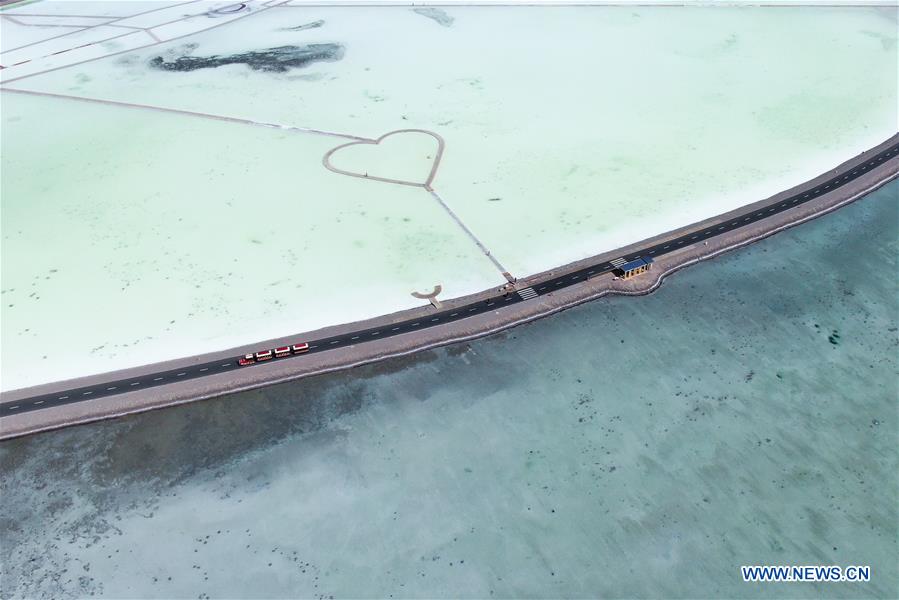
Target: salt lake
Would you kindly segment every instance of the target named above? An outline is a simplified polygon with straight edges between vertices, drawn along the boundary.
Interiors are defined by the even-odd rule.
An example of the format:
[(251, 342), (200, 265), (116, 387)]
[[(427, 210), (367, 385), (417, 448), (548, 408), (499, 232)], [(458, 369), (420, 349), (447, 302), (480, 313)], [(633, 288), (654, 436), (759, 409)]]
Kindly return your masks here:
[[(19, 598), (397, 597), (420, 598), (558, 597), (892, 598), (899, 584), (896, 556), (899, 479), (897, 396), (897, 281), (899, 182), (830, 215), (672, 276), (654, 295), (638, 298), (606, 298), (492, 337), (382, 364), (140, 415), (0, 443), (0, 596)], [(870, 565), (872, 581), (862, 584), (746, 584), (739, 566), (757, 564)]]
[[(187, 110), (372, 138), (406, 127), (432, 130), (447, 141), (433, 188), (505, 267), (520, 277), (597, 253), (760, 199), (811, 177), (892, 135), (897, 129), (896, 9), (892, 8), (453, 7), (431, 15), (395, 7), (352, 8), (284, 6), (182, 39), (10, 82), (4, 87)], [(209, 351), (407, 308), (421, 303), (409, 295), (442, 284), (445, 299), (502, 284), (502, 276), (427, 193), (419, 189), (351, 178), (323, 170), (321, 157), (346, 139), (105, 105), (16, 95), (3, 92), (2, 152), (3, 390)], [(258, 68), (234, 58), (275, 48), (341, 47), (338, 56), (282, 71)], [(383, 160), (384, 155), (347, 157), (355, 170), (403, 174), (427, 164), (434, 149), (413, 144)], [(238, 62), (186, 71), (157, 68), (184, 58)]]

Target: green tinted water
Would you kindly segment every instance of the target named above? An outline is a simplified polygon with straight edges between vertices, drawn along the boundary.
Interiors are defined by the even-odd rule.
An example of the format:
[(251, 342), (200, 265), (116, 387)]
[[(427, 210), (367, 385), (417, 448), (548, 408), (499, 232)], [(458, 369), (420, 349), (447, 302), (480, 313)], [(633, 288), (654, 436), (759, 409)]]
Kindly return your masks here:
[[(120, 420), (0, 444), (2, 595), (17, 597), (318, 597), (713, 597), (894, 598), (899, 584), (896, 559), (899, 414), (897, 410), (897, 278), (899, 183), (833, 214), (683, 272), (648, 297), (603, 299), (492, 338), (398, 361)], [(738, 567), (748, 564), (871, 565), (872, 581), (866, 584), (743, 584)]]

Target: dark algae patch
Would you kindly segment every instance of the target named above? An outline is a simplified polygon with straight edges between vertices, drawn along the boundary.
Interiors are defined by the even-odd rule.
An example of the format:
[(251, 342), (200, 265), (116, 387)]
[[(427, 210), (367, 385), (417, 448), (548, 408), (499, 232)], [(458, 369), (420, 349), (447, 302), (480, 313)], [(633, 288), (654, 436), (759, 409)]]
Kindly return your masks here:
[(193, 56), (186, 55), (167, 61), (161, 55), (150, 60), (150, 67), (162, 70), (185, 72), (234, 64), (244, 64), (256, 71), (283, 73), (292, 68), (302, 68), (317, 62), (332, 62), (342, 59), (344, 51), (343, 45), (332, 43), (312, 44), (302, 46), (282, 46), (268, 49), (229, 55)]

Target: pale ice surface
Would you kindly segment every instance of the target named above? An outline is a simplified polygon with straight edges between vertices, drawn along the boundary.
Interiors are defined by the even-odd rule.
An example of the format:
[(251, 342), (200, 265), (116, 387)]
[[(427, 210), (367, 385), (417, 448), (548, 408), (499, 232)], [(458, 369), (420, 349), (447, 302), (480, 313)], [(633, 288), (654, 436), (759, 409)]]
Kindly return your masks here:
[[(834, 598), (894, 598), (899, 585), (896, 557), (899, 468), (897, 400), (897, 280), (899, 183), (838, 212), (676, 275), (648, 298), (606, 298), (485, 340), (338, 374), (1, 444), (0, 596), (14, 598), (340, 597), (481, 598), (495, 597)], [(743, 584), (739, 566), (754, 565), (870, 565), (872, 580), (863, 584)]]
[[(607, 250), (758, 200), (813, 176), (884, 140), (897, 130), (896, 8), (446, 7), (446, 25), (406, 8), (264, 8), (254, 3), (256, 13), (221, 27), (164, 44), (14, 81), (8, 87), (182, 109), (373, 138), (397, 129), (424, 128), (444, 136), (448, 145), (433, 185), (442, 198), (511, 273), (520, 277)], [(421, 190), (370, 181), (344, 182), (321, 167), (321, 153), (345, 141), (340, 138), (290, 139), (309, 147), (284, 171), (208, 167), (226, 153), (265, 166), (288, 160), (248, 125), (222, 124), (208, 140), (199, 128), (140, 149), (123, 128), (104, 137), (103, 155), (135, 158), (118, 174), (72, 181), (50, 175), (42, 159), (22, 161), (45, 114), (36, 110), (16, 124), (6, 120), (17, 107), (12, 94), (4, 93), (3, 162), (5, 176), (15, 160), (16, 174), (3, 182), (3, 238), (4, 264), (20, 263), (4, 275), (3, 289), (36, 291), (41, 303), (3, 300), (3, 389), (185, 355), (188, 350), (212, 350), (404, 308), (412, 289), (444, 284), (444, 297), (493, 286), (501, 279), (445, 213), (433, 212)], [(183, 72), (150, 68), (152, 58), (225, 56), (307, 44), (340, 44), (344, 57), (278, 73), (238, 64)], [(51, 290), (41, 262), (24, 259), (36, 243), (44, 254), (73, 255), (65, 236), (28, 240), (30, 228), (46, 220), (80, 240), (99, 227), (129, 249), (108, 252), (68, 274), (70, 284)], [(356, 146), (334, 159), (374, 175), (422, 180), (427, 175), (429, 143), (395, 154), (386, 142), (375, 149)], [(154, 128), (161, 117), (149, 111), (125, 118), (119, 108), (60, 100), (46, 117), (111, 131), (106, 124), (124, 118), (138, 131)], [(379, 231), (370, 218), (341, 220), (321, 198), (332, 198), (352, 188), (354, 207), (379, 202), (378, 214), (397, 224), (413, 210), (429, 212), (427, 226)], [(270, 240), (308, 237), (306, 210), (328, 244), (290, 264), (259, 251), (251, 240), (260, 227)], [(194, 201), (178, 205), (184, 222), (164, 235), (173, 249), (189, 248), (193, 259), (158, 265), (160, 224), (172, 218), (155, 208), (187, 195)], [(65, 189), (72, 204), (92, 198), (117, 210), (82, 206), (76, 210), (96, 213), (97, 221), (51, 213), (53, 202), (32, 200), (43, 188)], [(317, 291), (277, 305), (266, 304), (257, 282), (284, 280)], [(137, 280), (151, 293), (138, 317), (121, 321), (116, 329), (103, 324), (108, 310), (127, 312)], [(159, 156), (169, 144), (183, 164), (163, 178), (139, 156)], [(76, 157), (84, 147), (76, 137), (48, 136), (41, 148)], [(122, 204), (111, 191), (133, 186), (131, 176), (152, 201)], [(387, 255), (359, 249), (357, 239), (389, 234)], [(222, 190), (243, 190), (235, 210), (220, 210)], [(98, 325), (90, 332), (69, 317), (74, 295), (80, 296), (78, 320)], [(307, 199), (287, 212), (280, 199), (295, 192)], [(221, 267), (235, 256), (249, 256), (242, 272)], [(172, 297), (187, 307), (215, 305), (218, 309), (170, 311)], [(293, 169), (309, 175), (298, 189), (288, 175)], [(191, 248), (198, 230), (214, 247)], [(52, 354), (36, 364), (33, 350), (52, 346)], [(350, 286), (358, 292), (352, 301), (338, 291)], [(43, 327), (46, 316), (65, 330)], [(246, 319), (247, 328), (230, 326), (236, 318)], [(132, 345), (151, 336), (155, 345)], [(60, 335), (76, 345), (58, 345)], [(420, 243), (406, 246), (408, 234)]]

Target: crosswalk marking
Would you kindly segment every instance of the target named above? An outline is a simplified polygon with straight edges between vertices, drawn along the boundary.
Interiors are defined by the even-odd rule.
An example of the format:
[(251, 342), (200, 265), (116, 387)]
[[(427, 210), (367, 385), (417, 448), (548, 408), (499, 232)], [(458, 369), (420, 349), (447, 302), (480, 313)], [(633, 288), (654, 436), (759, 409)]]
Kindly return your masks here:
[(627, 260), (623, 258), (618, 258), (611, 261), (610, 260), (610, 264), (614, 267), (619, 267), (627, 262)]
[(528, 300), (534, 298), (538, 296), (537, 292), (531, 287), (527, 287), (522, 289), (517, 292), (520, 297), (524, 300)]

